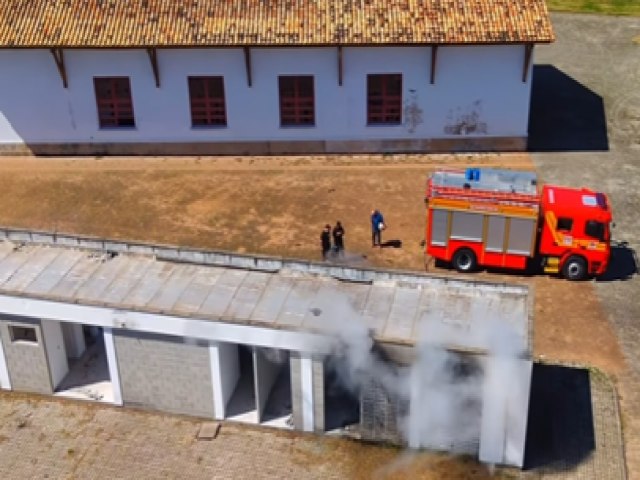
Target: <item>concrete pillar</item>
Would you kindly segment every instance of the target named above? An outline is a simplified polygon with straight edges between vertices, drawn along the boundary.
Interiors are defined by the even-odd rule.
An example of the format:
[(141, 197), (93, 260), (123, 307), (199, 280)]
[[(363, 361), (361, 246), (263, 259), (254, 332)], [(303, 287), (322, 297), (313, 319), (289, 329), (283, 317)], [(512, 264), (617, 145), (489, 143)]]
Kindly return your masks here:
[(292, 410), (294, 429), (310, 432), (324, 432), (324, 373), (323, 360), (308, 353), (291, 352), (290, 360), (291, 376)]
[(52, 320), (47, 320), (43, 319), (41, 322), (42, 335), (51, 379), (51, 386), (54, 391), (69, 371), (68, 361), (63, 336), (61, 322)]
[(113, 390), (114, 405), (123, 405), (121, 385), (117, 358), (112, 328), (105, 327), (103, 330), (103, 334), (110, 378)]
[(313, 382), (313, 360), (311, 355), (302, 353), (300, 361), (300, 375), (301, 395), (302, 417), (303, 431), (310, 432), (314, 431), (314, 405)]
[(491, 357), (486, 359), (484, 368), (485, 376), (483, 388), (483, 399), (480, 440), (479, 457), (482, 462), (496, 464), (504, 464), (522, 467), (524, 462), (525, 444), (532, 370), (532, 361), (503, 357)]
[(238, 348), (235, 344), (212, 342), (209, 347), (214, 406), (214, 415), (216, 419), (223, 420), (226, 416), (227, 405), (234, 391), (240, 376), (239, 360), (238, 355)]
[(325, 409), (324, 374), (324, 363), (323, 358), (314, 358), (312, 365), (313, 387), (314, 426), (314, 431), (320, 433), (325, 432)]
[(5, 356), (2, 338), (0, 337), (0, 389), (11, 390), (11, 383)]
[(303, 430), (302, 419), (302, 402), (301, 379), (301, 362), (300, 353), (291, 351), (290, 354), (290, 378), (292, 402), (292, 416), (293, 426), (295, 430)]
[(68, 357), (74, 359), (80, 358), (86, 349), (82, 324), (70, 323), (64, 322), (62, 324), (62, 328), (66, 352)]

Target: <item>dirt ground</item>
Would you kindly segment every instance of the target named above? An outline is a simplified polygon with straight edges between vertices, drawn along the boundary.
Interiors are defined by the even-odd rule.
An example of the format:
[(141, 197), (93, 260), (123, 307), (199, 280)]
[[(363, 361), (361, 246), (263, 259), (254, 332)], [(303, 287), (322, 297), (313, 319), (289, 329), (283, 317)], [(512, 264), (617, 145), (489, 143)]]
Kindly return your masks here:
[(473, 459), (430, 453), (408, 454), (396, 448), (326, 437), (293, 433), (272, 429), (224, 423), (216, 440), (197, 440), (197, 434), (202, 424), (198, 419), (108, 407), (101, 405), (0, 392), (0, 477), (6, 479), (229, 479), (278, 479), (341, 480), (346, 478), (356, 480), (397, 480), (408, 478), (419, 480), (483, 480), (491, 478), (514, 478), (500, 473), (494, 477), (488, 466), (480, 465)]
[[(288, 157), (247, 157), (87, 159), (69, 158), (7, 158), (0, 160), (0, 224), (63, 232), (299, 258), (320, 260), (319, 235), (323, 225), (340, 219), (346, 230), (347, 261), (358, 265), (423, 270), (425, 262), (421, 243), (424, 238), (425, 209), (423, 200), (426, 175), (436, 167), (463, 167), (469, 165), (532, 169), (532, 162), (528, 154), (466, 155), (395, 155)], [(544, 358), (570, 363), (589, 364), (614, 375), (621, 370), (623, 361), (616, 339), (600, 308), (590, 283), (574, 284), (560, 279), (541, 276), (532, 278), (483, 272), (473, 276), (497, 281), (530, 283), (535, 287), (536, 301), (535, 354)], [(388, 226), (382, 241), (400, 240), (401, 248), (371, 248), (369, 215), (372, 208), (381, 208)], [(449, 275), (453, 272), (429, 266), (430, 272)], [(565, 299), (583, 298), (577, 305)]]

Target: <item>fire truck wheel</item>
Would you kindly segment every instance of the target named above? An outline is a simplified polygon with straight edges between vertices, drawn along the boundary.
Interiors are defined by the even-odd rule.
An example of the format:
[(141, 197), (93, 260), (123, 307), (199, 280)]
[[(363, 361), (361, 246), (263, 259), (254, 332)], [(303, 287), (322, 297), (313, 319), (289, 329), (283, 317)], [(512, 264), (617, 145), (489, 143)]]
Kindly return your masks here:
[(457, 251), (454, 255), (452, 261), (453, 266), (457, 271), (462, 272), (469, 272), (475, 270), (477, 266), (477, 261), (475, 253), (471, 250), (467, 248), (462, 248)]
[(563, 267), (562, 272), (564, 277), (569, 280), (575, 281), (582, 280), (586, 278), (587, 268), (586, 262), (583, 257), (577, 256), (570, 256), (566, 261)]

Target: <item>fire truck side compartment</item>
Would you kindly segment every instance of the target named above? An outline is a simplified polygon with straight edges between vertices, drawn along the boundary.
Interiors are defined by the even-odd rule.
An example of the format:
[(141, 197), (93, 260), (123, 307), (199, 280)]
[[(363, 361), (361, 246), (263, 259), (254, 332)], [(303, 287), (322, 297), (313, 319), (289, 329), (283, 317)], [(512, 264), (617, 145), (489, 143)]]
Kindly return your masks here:
[(511, 220), (507, 253), (511, 254), (532, 255), (534, 248), (533, 244), (535, 240), (534, 232), (536, 224), (535, 219), (515, 218), (511, 218)]
[(435, 246), (447, 246), (448, 242), (448, 231), (449, 213), (447, 210), (433, 209), (431, 212), (432, 219), (431, 240), (431, 244)]
[(504, 249), (505, 230), (506, 222), (506, 217), (491, 215), (488, 219), (488, 225), (487, 236), (485, 244), (485, 252), (503, 253)]
[(478, 242), (482, 242), (483, 219), (484, 215), (476, 213), (471, 213), (456, 211), (454, 211), (452, 217), (451, 239), (471, 241)]

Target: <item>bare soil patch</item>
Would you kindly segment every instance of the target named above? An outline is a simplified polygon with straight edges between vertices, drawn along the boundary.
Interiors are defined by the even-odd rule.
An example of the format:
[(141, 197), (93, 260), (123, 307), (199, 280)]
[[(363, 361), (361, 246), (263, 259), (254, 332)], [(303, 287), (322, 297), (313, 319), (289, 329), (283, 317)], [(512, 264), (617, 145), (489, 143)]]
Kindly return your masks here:
[[(426, 175), (435, 168), (477, 166), (532, 169), (532, 162), (527, 154), (477, 155), (401, 155), (163, 158), (120, 158), (98, 159), (59, 158), (7, 158), (0, 160), (0, 224), (13, 226), (142, 241), (320, 260), (319, 234), (324, 224), (340, 220), (346, 228), (347, 261), (368, 266), (424, 270), (423, 248), (425, 207), (423, 201)], [(593, 365), (616, 375), (624, 363), (616, 339), (600, 307), (590, 283), (574, 283), (547, 277), (526, 278), (515, 275), (481, 273), (472, 277), (508, 282), (526, 282), (535, 286), (536, 298), (535, 353), (550, 360)], [(395, 241), (399, 248), (371, 248), (369, 215), (372, 208), (382, 209), (388, 226), (382, 241)], [(435, 273), (453, 275), (451, 271), (431, 268)]]

